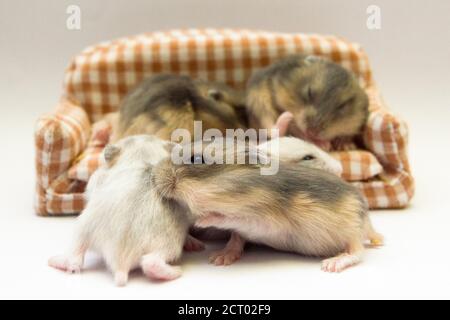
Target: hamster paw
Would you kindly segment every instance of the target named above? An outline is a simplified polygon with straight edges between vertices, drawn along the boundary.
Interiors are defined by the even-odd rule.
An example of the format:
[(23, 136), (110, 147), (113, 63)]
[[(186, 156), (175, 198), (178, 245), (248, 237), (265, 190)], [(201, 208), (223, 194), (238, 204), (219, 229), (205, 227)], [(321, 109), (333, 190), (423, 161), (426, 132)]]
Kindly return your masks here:
[(212, 253), (209, 259), (209, 262), (217, 266), (227, 266), (232, 264), (238, 260), (239, 260), (242, 254), (241, 250), (226, 248), (225, 249)]
[(141, 266), (144, 273), (147, 277), (153, 280), (160, 280), (165, 281), (174, 280), (180, 277), (182, 273), (181, 268), (169, 265), (165, 261), (158, 257), (154, 255), (150, 254), (151, 255), (143, 256)]
[(82, 266), (80, 262), (76, 261), (76, 259), (71, 259), (65, 256), (56, 256), (49, 259), (48, 264), (49, 266), (62, 271), (72, 274), (76, 274), (81, 273)]
[(327, 272), (334, 273), (338, 273), (351, 266), (355, 265), (360, 262), (360, 258), (358, 256), (349, 254), (345, 254), (325, 260), (322, 263), (322, 271)]
[(114, 281), (117, 287), (123, 287), (127, 284), (128, 280), (128, 273), (120, 271), (116, 271), (114, 275)]
[(188, 235), (185, 242), (184, 246), (184, 250), (188, 252), (201, 251), (205, 250), (205, 246), (203, 242), (190, 235)]
[(335, 138), (331, 143), (331, 147), (333, 150), (340, 151), (347, 151), (356, 150), (357, 148), (356, 144), (351, 140), (353, 139), (345, 138)]

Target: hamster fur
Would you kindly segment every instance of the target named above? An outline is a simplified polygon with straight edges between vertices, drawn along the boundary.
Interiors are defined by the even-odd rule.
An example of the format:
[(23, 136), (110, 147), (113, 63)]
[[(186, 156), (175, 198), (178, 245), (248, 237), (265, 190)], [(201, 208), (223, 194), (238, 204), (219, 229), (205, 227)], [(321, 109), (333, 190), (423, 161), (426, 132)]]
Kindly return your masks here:
[(139, 266), (150, 279), (166, 280), (175, 279), (181, 275), (180, 268), (167, 264), (174, 262), (180, 257), (188, 229), (192, 222), (181, 207), (174, 201), (160, 197), (154, 190), (151, 180), (152, 169), (160, 160), (169, 155), (170, 144), (155, 137), (142, 135), (123, 139), (116, 144), (107, 146), (103, 154), (105, 163), (94, 173), (87, 186), (88, 204), (78, 219), (73, 245), (67, 255), (53, 257), (49, 261), (49, 266), (72, 273), (81, 271), (86, 250), (92, 249), (100, 254), (114, 275), (115, 283), (119, 286), (126, 285), (129, 271)]
[[(368, 214), (366, 203), (362, 196), (354, 187), (335, 176), (324, 171), (290, 163), (281, 163), (278, 175), (264, 176), (260, 174), (260, 165), (247, 164), (243, 165), (223, 165), (215, 164), (175, 165), (169, 160), (163, 160), (154, 168), (153, 175), (156, 190), (164, 197), (175, 200), (189, 208), (199, 227), (212, 227), (235, 231), (247, 240), (267, 245), (280, 250), (296, 252), (305, 255), (330, 258), (323, 261), (323, 271), (338, 272), (359, 262), (364, 249), (364, 241), (368, 240), (375, 245), (381, 244), (383, 238), (373, 230)], [(234, 151), (223, 148), (223, 154)]]
[(148, 78), (139, 83), (123, 100), (120, 107), (117, 124), (114, 130), (112, 141), (116, 141), (126, 136), (141, 134), (152, 134), (164, 140), (171, 140), (171, 134), (175, 129), (188, 129), (193, 137), (194, 121), (202, 121), (202, 129), (206, 130), (214, 127), (224, 133), (226, 129), (247, 128), (242, 114), (245, 110), (245, 97), (223, 84), (211, 83), (200, 80), (194, 80), (187, 76), (170, 74), (159, 74)]
[(275, 139), (258, 145), (258, 149), (272, 159), (276, 157), (283, 162), (288, 162), (301, 165), (307, 167), (324, 170), (341, 177), (342, 171), (342, 166), (339, 161), (335, 159), (326, 152), (313, 144), (298, 138), (292, 137), (282, 137), (277, 139), (278, 143), (278, 151), (273, 146)]
[(289, 129), (290, 134), (313, 142), (325, 148), (329, 148), (332, 140), (336, 138), (349, 137), (359, 134), (368, 117), (368, 97), (353, 74), (339, 65), (323, 58), (299, 54), (286, 57), (261, 70), (257, 71), (250, 79), (248, 83), (246, 102), (250, 128), (269, 128), (273, 127), (279, 115), (286, 110), (294, 114), (294, 120)]
[[(312, 144), (300, 139), (292, 137), (281, 137), (258, 145), (258, 150), (265, 156), (273, 160), (276, 157), (278, 161), (324, 170), (340, 177), (342, 173), (342, 166), (340, 162), (318, 147)], [(241, 257), (245, 246), (245, 240), (241, 238), (237, 232), (233, 231), (231, 233), (217, 230), (214, 228), (203, 229), (197, 227), (191, 230), (191, 234), (204, 240), (221, 240), (228, 239), (230, 240), (224, 250), (220, 250), (211, 254), (209, 261), (216, 265), (229, 265), (233, 263)], [(273, 143), (277, 143), (277, 149)]]

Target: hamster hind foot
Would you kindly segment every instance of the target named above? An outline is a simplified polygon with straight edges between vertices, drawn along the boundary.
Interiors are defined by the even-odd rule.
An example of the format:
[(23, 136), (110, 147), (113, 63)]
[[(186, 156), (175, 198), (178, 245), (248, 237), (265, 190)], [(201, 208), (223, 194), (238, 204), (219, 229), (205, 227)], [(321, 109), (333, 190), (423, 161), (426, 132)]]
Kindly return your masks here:
[(354, 265), (358, 264), (360, 261), (360, 257), (353, 255), (345, 253), (336, 257), (325, 260), (322, 263), (322, 271), (326, 272), (335, 273), (339, 273), (345, 269)]
[(351, 244), (348, 251), (342, 254), (332, 258), (324, 260), (322, 263), (322, 271), (326, 272), (335, 273), (339, 273), (348, 268), (357, 264), (361, 262), (361, 256), (364, 249), (363, 245), (360, 241), (356, 241)]
[(159, 257), (154, 254), (148, 254), (150, 255), (143, 256), (141, 264), (142, 269), (145, 275), (149, 278), (153, 280), (160, 280), (164, 281), (175, 280), (181, 276), (181, 268), (179, 267), (172, 266), (166, 263), (163, 259)]

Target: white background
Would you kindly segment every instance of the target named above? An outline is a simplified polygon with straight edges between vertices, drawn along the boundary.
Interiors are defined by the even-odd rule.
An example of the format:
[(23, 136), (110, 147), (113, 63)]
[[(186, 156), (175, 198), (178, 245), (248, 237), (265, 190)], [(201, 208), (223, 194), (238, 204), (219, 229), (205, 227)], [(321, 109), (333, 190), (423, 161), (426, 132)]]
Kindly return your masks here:
[[(449, 141), (450, 135), (450, 27), (449, 22), (450, 2), (446, 0), (414, 1), (363, 0), (329, 1), (306, 0), (300, 1), (230, 0), (224, 1), (194, 0), (134, 1), (0, 0), (0, 126), (1, 152), (0, 163), (2, 182), (0, 186), (0, 298), (127, 298), (150, 299), (177, 298), (292, 298), (449, 298), (450, 276), (450, 206)], [(221, 244), (210, 245), (206, 253), (186, 254), (181, 262), (184, 270), (184, 276), (175, 282), (159, 284), (147, 282), (139, 273), (133, 274), (128, 288), (116, 289), (110, 276), (96, 257), (89, 257), (86, 272), (78, 276), (69, 276), (48, 268), (45, 263), (49, 256), (64, 251), (69, 240), (74, 218), (39, 218), (33, 214), (34, 170), (33, 125), (39, 114), (53, 110), (60, 94), (63, 71), (70, 58), (86, 46), (105, 40), (147, 31), (163, 30), (184, 27), (240, 27), (291, 32), (313, 32), (340, 35), (362, 44), (368, 53), (378, 82), (385, 97), (394, 112), (402, 116), (410, 124), (410, 158), (417, 185), (417, 193), (409, 209), (373, 212), (372, 216), (377, 229), (386, 236), (387, 245), (379, 250), (368, 250), (362, 264), (339, 275), (323, 274), (318, 260), (252, 247), (240, 262), (226, 269), (207, 265), (207, 253)], [(66, 7), (70, 4), (80, 5), (82, 12), (82, 31), (66, 30)], [(380, 5), (382, 12), (382, 30), (372, 32), (366, 28), (366, 9), (369, 4)]]

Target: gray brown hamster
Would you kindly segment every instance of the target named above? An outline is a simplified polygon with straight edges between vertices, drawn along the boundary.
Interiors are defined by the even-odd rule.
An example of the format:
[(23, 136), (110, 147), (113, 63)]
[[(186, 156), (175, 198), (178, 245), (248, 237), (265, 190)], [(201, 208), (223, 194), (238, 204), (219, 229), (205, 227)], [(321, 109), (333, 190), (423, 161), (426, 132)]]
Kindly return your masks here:
[[(364, 243), (367, 239), (374, 245), (381, 245), (382, 237), (374, 231), (368, 215), (367, 204), (359, 191), (333, 174), (320, 170), (286, 162), (281, 162), (277, 175), (261, 175), (261, 164), (186, 164), (176, 165), (170, 160), (163, 160), (154, 168), (153, 175), (156, 190), (162, 196), (174, 200), (187, 207), (199, 227), (212, 227), (234, 231), (246, 240), (267, 245), (279, 250), (295, 252), (300, 254), (327, 258), (323, 263), (323, 270), (329, 272), (338, 272), (359, 262), (364, 249)], [(242, 151), (248, 160), (253, 156), (250, 148), (227, 148), (218, 144), (216, 150), (225, 160), (227, 153), (232, 152), (231, 158), (237, 158)], [(232, 239), (229, 244), (232, 253), (236, 244)], [(204, 154), (193, 154), (196, 160)]]
[[(276, 160), (280, 162), (284, 162), (327, 171), (339, 177), (342, 175), (342, 166), (340, 162), (318, 147), (312, 144), (300, 139), (292, 137), (280, 137), (282, 138), (273, 139), (258, 145), (257, 149), (273, 161)], [(224, 265), (229, 265), (233, 263), (242, 256), (246, 242), (237, 232), (233, 231), (228, 237), (229, 241), (224, 249), (211, 253), (209, 261), (217, 266)], [(196, 228), (197, 234), (201, 239), (205, 239), (205, 235), (199, 231), (205, 230), (206, 236), (213, 233), (207, 229)]]
[(226, 85), (199, 80), (194, 80), (187, 76), (170, 74), (158, 74), (141, 81), (125, 98), (120, 105), (119, 113), (112, 140), (116, 141), (126, 136), (138, 134), (151, 134), (165, 140), (171, 140), (172, 132), (177, 129), (187, 129), (194, 138), (194, 121), (202, 121), (202, 131), (212, 128), (219, 129), (224, 135), (226, 129), (246, 128), (246, 121), (242, 114), (245, 113), (245, 99), (243, 95)]
[(173, 280), (181, 275), (180, 267), (170, 265), (181, 256), (185, 239), (189, 242), (188, 229), (192, 223), (184, 208), (174, 201), (160, 196), (153, 187), (151, 178), (152, 168), (162, 159), (169, 156), (170, 143), (151, 136), (140, 135), (126, 138), (106, 147), (103, 154), (105, 162), (92, 176), (87, 187), (88, 200), (86, 208), (78, 218), (73, 244), (67, 254), (54, 257), (49, 260), (49, 266), (72, 273), (81, 271), (86, 251), (93, 250), (100, 254), (114, 275), (116, 285), (122, 286), (127, 283), (129, 270), (140, 267), (148, 278), (159, 280)]
[[(280, 137), (282, 138), (273, 139), (258, 145), (256, 148), (273, 161), (275, 160), (314, 168), (327, 171), (338, 176), (342, 175), (342, 166), (340, 162), (318, 147), (312, 144), (300, 139), (292, 137)], [(191, 230), (191, 234), (202, 240), (217, 240), (230, 239), (225, 249), (212, 253), (210, 257), (210, 262), (216, 265), (230, 265), (240, 258), (244, 250), (245, 242), (237, 233), (221, 232), (213, 228), (204, 229), (197, 227)]]
[(330, 142), (336, 138), (348, 138), (359, 134), (366, 122), (368, 115), (368, 97), (353, 74), (339, 65), (327, 59), (300, 54), (286, 57), (254, 73), (248, 83), (246, 101), (250, 128), (272, 128), (275, 124), (277, 119), (283, 112), (288, 111), (294, 115), (294, 119), (289, 128), (289, 134), (307, 140), (327, 149), (331, 147)]

